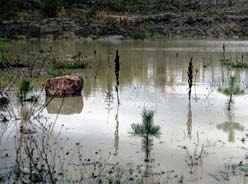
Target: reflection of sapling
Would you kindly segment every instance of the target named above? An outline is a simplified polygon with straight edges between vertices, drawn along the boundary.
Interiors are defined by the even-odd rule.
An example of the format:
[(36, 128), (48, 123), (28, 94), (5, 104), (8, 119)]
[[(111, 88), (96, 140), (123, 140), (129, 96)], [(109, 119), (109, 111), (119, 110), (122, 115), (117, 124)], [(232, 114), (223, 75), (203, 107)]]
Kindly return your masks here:
[(230, 78), (229, 87), (227, 88), (220, 88), (217, 90), (225, 95), (229, 96), (228, 109), (229, 110), (231, 110), (231, 104), (233, 101), (232, 99), (233, 95), (237, 95), (244, 94), (244, 90), (242, 90), (238, 87), (235, 87), (236, 81), (236, 77), (232, 76)]

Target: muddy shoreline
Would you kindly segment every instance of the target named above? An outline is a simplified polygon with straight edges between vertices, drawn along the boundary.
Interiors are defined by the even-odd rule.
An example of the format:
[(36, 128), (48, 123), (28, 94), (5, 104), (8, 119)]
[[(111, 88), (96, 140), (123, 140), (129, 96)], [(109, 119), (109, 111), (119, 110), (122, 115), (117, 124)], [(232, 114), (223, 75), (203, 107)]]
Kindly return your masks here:
[(248, 16), (215, 15), (208, 16), (208, 15), (195, 16), (187, 15), (180, 15), (170, 13), (166, 14), (162, 14), (150, 16), (140, 16), (133, 19), (109, 18), (103, 21), (96, 21), (84, 19), (62, 18), (49, 18), (37, 21), (16, 21), (12, 20), (4, 21), (0, 21), (0, 37), (11, 38), (47, 38), (51, 39), (64, 38), (70, 38), (87, 37), (96, 38), (111, 35), (120, 35), (124, 38), (133, 39), (138, 39), (162, 37), (173, 37), (177, 36), (190, 37), (204, 37), (227, 38), (241, 38), (248, 37)]

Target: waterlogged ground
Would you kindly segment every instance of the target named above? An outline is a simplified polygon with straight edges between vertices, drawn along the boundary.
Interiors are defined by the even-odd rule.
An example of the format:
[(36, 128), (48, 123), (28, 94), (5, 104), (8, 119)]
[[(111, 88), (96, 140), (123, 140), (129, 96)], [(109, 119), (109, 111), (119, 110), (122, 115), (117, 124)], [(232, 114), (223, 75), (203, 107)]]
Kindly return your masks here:
[[(133, 41), (105, 40), (95, 41), (77, 40), (73, 41), (66, 40), (62, 41), (15, 41), (10, 44), (12, 49), (18, 54), (28, 51), (33, 52), (52, 46), (54, 54), (65, 57), (72, 55), (79, 51), (95, 64), (93, 68), (85, 70), (69, 71), (73, 73), (80, 73), (84, 78), (84, 86), (82, 97), (78, 97), (52, 100), (44, 110), (42, 114), (55, 122), (54, 131), (64, 138), (69, 138), (64, 148), (69, 150), (77, 142), (81, 144), (85, 154), (92, 155), (99, 150), (112, 162), (118, 162), (125, 167), (130, 164), (148, 164), (149, 177), (145, 179), (147, 183), (159, 182), (168, 183), (208, 184), (213, 183), (248, 183), (248, 139), (246, 135), (248, 127), (248, 97), (247, 93), (248, 81), (248, 74), (246, 69), (237, 69), (229, 70), (218, 61), (224, 57), (222, 47), (225, 43), (226, 51), (225, 57), (235, 60), (239, 60), (243, 57), (244, 62), (248, 62), (248, 41), (196, 40)], [(141, 137), (130, 137), (131, 124), (141, 122), (141, 112), (144, 107), (155, 111), (155, 123), (161, 127), (162, 136), (158, 139), (154, 138), (153, 143), (150, 147), (150, 163), (144, 163), (145, 153)], [(236, 85), (245, 90), (245, 94), (234, 97), (231, 111), (227, 110), (228, 97), (218, 92), (218, 88), (228, 87), (231, 74), (235, 76), (237, 80)], [(193, 57), (194, 75), (194, 83), (191, 102), (187, 98), (187, 68), (190, 57)], [(118, 105), (115, 88), (114, 65), (115, 52), (118, 48), (120, 57), (120, 84), (119, 91), (120, 105)], [(8, 134), (4, 134), (1, 140), (2, 145), (9, 143), (8, 147), (9, 151), (13, 142), (13, 133), (7, 129)], [(47, 76), (42, 76), (35, 80), (35, 91), (40, 91)], [(2, 72), (2, 78), (14, 78), (15, 71), (10, 72)], [(42, 103), (49, 101), (45, 96), (43, 91), (41, 98)], [(18, 109), (18, 103), (12, 97), (14, 106)], [(9, 123), (5, 128), (14, 128), (13, 124)]]

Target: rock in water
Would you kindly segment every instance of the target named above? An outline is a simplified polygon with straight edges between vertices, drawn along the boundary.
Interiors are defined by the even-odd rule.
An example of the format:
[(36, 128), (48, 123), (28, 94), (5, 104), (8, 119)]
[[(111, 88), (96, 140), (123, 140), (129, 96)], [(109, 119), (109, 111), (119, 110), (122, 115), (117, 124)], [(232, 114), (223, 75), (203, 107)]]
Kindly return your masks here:
[(0, 106), (3, 106), (8, 104), (9, 103), (9, 99), (6, 93), (0, 91)]
[(60, 97), (76, 96), (81, 95), (81, 93), (83, 86), (83, 79), (81, 76), (77, 75), (65, 75), (67, 76), (63, 76), (52, 78), (47, 80), (45, 88), (46, 94), (47, 96)]
[(4, 107), (0, 108), (0, 123), (3, 122), (7, 122), (11, 120), (12, 116), (10, 112), (8, 111), (7, 107)]

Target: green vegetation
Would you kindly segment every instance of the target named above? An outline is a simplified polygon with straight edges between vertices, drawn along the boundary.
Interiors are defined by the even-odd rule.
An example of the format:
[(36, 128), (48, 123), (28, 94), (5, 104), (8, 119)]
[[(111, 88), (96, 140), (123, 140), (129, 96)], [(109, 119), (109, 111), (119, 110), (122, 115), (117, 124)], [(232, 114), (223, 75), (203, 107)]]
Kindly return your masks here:
[[(54, 70), (61, 69), (84, 69), (88, 67), (89, 67), (90, 62), (86, 62), (81, 53), (80, 52), (74, 56), (70, 57), (71, 58), (61, 57), (55, 57), (50, 53), (52, 53), (52, 49), (51, 48), (47, 50), (40, 49), (39, 52), (33, 53), (25, 52), (17, 55), (12, 51), (8, 51), (8, 53), (3, 49), (2, 48), (7, 45), (2, 41), (3, 42), (0, 41), (0, 51), (2, 51), (2, 61), (0, 58), (0, 69), (19, 68), (25, 68), (29, 70), (30, 76), (37, 74), (43, 69), (47, 69), (48, 73), (52, 75), (59, 75), (57, 74), (62, 72), (60, 71), (56, 71)], [(52, 71), (49, 70), (52, 69)]]
[(24, 101), (28, 98), (26, 98), (28, 93), (32, 90), (31, 83), (32, 82), (28, 79), (23, 79), (21, 82), (19, 90), (18, 96), (21, 101)]
[(93, 6), (88, 10), (87, 15), (88, 18), (92, 18), (96, 16), (97, 15), (97, 11), (95, 6)]
[(41, 14), (45, 17), (56, 17), (58, 13), (59, 10), (63, 9), (63, 7), (62, 0), (41, 0), (40, 5)]
[(5, 41), (5, 40), (0, 38), (0, 57), (1, 55), (0, 60), (0, 68), (3, 68), (5, 64), (4, 61), (5, 60), (4, 49), (5, 49), (7, 45)]
[(233, 61), (229, 59), (223, 59), (219, 61), (221, 62), (221, 64), (228, 67), (233, 68), (248, 68), (248, 63), (247, 62), (237, 61)]
[(125, 0), (127, 1), (119, 0), (97, 0), (99, 1), (91, 0), (51, 0), (29, 1), (25, 0), (21, 1), (15, 0), (0, 0), (1, 7), (0, 8), (0, 18), (9, 19), (14, 17), (18, 19), (18, 18), (23, 17), (18, 13), (28, 12), (28, 16), (32, 17), (38, 10), (43, 17), (60, 17), (60, 13), (65, 15), (64, 11), (69, 12), (66, 16), (70, 16), (74, 11), (81, 12), (85, 12), (82, 14), (91, 17), (95, 17), (97, 14), (97, 12), (108, 12), (116, 14), (143, 15), (147, 15), (165, 13), (172, 12), (181, 14), (182, 12), (187, 13), (190, 15), (198, 15), (204, 12), (209, 13), (209, 12), (214, 13), (222, 14), (227, 13), (233, 15), (247, 15), (247, 11), (248, 7), (245, 3), (238, 1), (231, 3), (227, 0), (217, 2), (219, 3), (214, 3), (214, 1), (210, 1), (204, 0), (200, 1), (178, 0), (163, 0), (165, 1), (157, 0)]
[(236, 79), (233, 75), (231, 78), (230, 76), (230, 83), (228, 88), (218, 88), (218, 91), (228, 96), (231, 95), (237, 95), (244, 94), (244, 90), (240, 89), (239, 87), (235, 87)]
[(72, 69), (85, 68), (86, 66), (86, 65), (83, 61), (82, 63), (80, 62), (74, 62), (74, 61), (66, 63), (66, 62), (54, 59), (51, 63), (52, 68), (55, 69)]
[(67, 70), (61, 70), (57, 69), (59, 70), (54, 70), (48, 71), (48, 75), (54, 77), (65, 75), (69, 75), (73, 73), (72, 72)]
[(1, 51), (6, 48), (7, 45), (4, 39), (2, 38), (0, 38), (0, 51)]
[(128, 132), (133, 136), (141, 137), (143, 139), (142, 141), (143, 145), (143, 149), (145, 152), (145, 162), (149, 162), (150, 160), (150, 154), (152, 147), (153, 143), (151, 142), (153, 141), (152, 138), (153, 137), (159, 138), (161, 135), (160, 127), (156, 125), (154, 125), (154, 118), (153, 120), (154, 115), (154, 111), (150, 110), (147, 110), (144, 108), (141, 114), (142, 118), (142, 123), (140, 124), (131, 124), (132, 132)]
[(244, 90), (242, 90), (238, 87), (235, 87), (236, 82), (236, 78), (233, 76), (230, 77), (229, 88), (223, 88), (225, 89), (219, 88), (218, 91), (220, 92), (228, 96), (229, 96), (228, 104), (228, 108), (227, 108), (229, 112), (231, 109), (231, 105), (233, 102), (233, 95), (239, 95), (244, 93)]
[(234, 88), (232, 92), (230, 88), (226, 88), (222, 89), (223, 88), (218, 88), (218, 91), (228, 96), (232, 93), (233, 95), (237, 95), (244, 94), (244, 90), (242, 90), (238, 87)]
[(61, 60), (54, 58), (50, 63), (51, 68), (56, 69), (85, 69), (88, 65), (87, 63), (80, 59), (74, 59), (70, 61)]
[(17, 95), (17, 96), (21, 103), (22, 102), (28, 101), (32, 102), (36, 102), (38, 101), (38, 97), (34, 95), (30, 96), (31, 97), (27, 98), (28, 93), (30, 93), (32, 91), (33, 87), (31, 85), (31, 80), (27, 79), (23, 79), (20, 84), (19, 91)]
[(160, 127), (155, 125), (154, 124), (154, 111), (150, 110), (143, 109), (142, 114), (141, 112), (142, 119), (142, 123), (140, 124), (131, 124), (132, 132), (130, 132), (131, 135), (140, 137), (153, 136), (157, 138), (159, 138), (161, 135)]
[(4, 18), (8, 19), (12, 18), (16, 15), (16, 11), (19, 9), (18, 2), (17, 0), (0, 0), (0, 13), (1, 11), (0, 15), (0, 19), (2, 18), (6, 19)]

